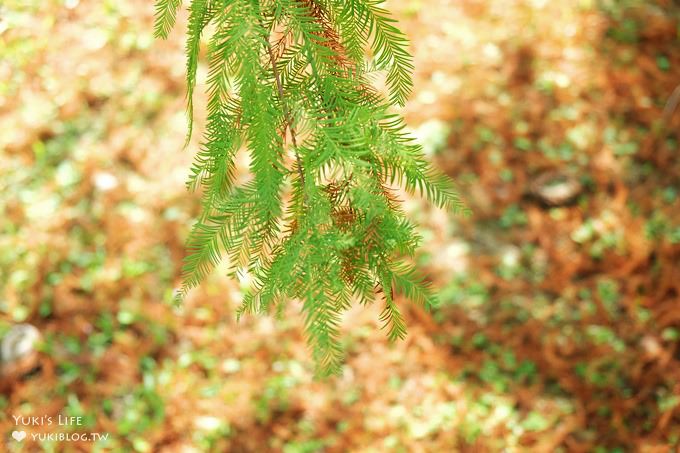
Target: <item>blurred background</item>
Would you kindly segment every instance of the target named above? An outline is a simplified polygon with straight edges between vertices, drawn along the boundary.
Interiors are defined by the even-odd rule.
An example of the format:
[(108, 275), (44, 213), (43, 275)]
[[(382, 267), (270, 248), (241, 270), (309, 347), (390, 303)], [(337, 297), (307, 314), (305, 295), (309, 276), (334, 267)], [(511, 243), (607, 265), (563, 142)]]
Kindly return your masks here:
[[(412, 198), (406, 209), (422, 226), (425, 244), (417, 260), (441, 293), (441, 305), (428, 313), (401, 301), (408, 318), (409, 337), (390, 345), (378, 325), (379, 306), (350, 311), (344, 320), (347, 366), (342, 377), (316, 382), (296, 306), (281, 320), (248, 317), (237, 324), (234, 313), (243, 289), (218, 271), (177, 311), (169, 304), (184, 253), (183, 243), (199, 207), (197, 195), (185, 192), (184, 181), (201, 133), (182, 151), (186, 129), (183, 44), (186, 13), (167, 42), (152, 39), (153, 0), (1, 0), (0, 5), (0, 336), (2, 340), (0, 376), (0, 451), (270, 452), (671, 452), (680, 446), (680, 171), (677, 103), (680, 83), (680, 4), (669, 0), (409, 0), (388, 2), (413, 42), (416, 89), (403, 114), (433, 161), (455, 179), (474, 214), (468, 219), (448, 215)], [(83, 417), (76, 431), (109, 433), (108, 439), (97, 442), (32, 441), (30, 433), (69, 432), (67, 427), (31, 425), (23, 442), (12, 439), (16, 416), (61, 416)]]

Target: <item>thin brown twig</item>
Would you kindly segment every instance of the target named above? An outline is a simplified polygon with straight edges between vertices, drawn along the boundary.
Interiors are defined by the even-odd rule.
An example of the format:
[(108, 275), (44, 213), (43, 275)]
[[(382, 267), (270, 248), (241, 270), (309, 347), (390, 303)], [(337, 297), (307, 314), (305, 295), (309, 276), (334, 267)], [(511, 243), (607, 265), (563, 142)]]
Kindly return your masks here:
[(668, 100), (665, 106), (662, 117), (665, 125), (668, 125), (677, 107), (680, 102), (680, 84), (674, 90)]
[[(303, 188), (303, 203), (306, 202), (306, 192), (304, 192), (305, 182), (305, 178), (301, 160), (297, 147), (296, 133), (290, 112), (286, 102), (281, 78), (276, 65), (276, 59), (270, 41), (270, 35), (268, 35), (265, 44), (269, 57), (271, 66), (277, 89), (278, 95), (280, 99), (284, 113), (284, 119), (291, 134), (291, 140), (293, 145), (293, 149), (297, 164), (297, 168)], [(260, 19), (260, 25), (264, 30), (266, 28)]]

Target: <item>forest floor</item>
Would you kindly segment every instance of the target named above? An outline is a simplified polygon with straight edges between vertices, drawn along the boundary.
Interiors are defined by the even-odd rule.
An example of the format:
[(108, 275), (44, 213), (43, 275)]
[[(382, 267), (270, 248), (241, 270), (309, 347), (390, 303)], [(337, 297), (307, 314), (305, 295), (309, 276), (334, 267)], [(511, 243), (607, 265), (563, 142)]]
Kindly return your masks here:
[[(166, 43), (152, 38), (153, 1), (5, 0), (0, 6), (0, 336), (18, 321), (37, 325), (43, 336), (38, 369), (26, 377), (0, 384), (0, 430), (5, 451), (271, 452), (468, 452), (523, 451), (668, 452), (680, 449), (680, 160), (678, 156), (680, 116), (667, 104), (680, 80), (680, 7), (671, 1), (417, 0), (390, 2), (413, 44), (416, 90), (404, 111), (410, 126), (436, 164), (454, 178), (474, 213), (469, 219), (446, 214), (412, 198), (406, 209), (423, 226), (424, 246), (418, 263), (441, 293), (441, 305), (429, 313), (402, 302), (410, 326), (407, 339), (390, 345), (379, 327), (379, 306), (354, 309), (343, 319), (348, 361), (341, 377), (317, 382), (295, 305), (283, 319), (234, 317), (243, 289), (218, 271), (177, 310), (170, 303), (184, 253), (183, 242), (198, 208), (198, 198), (183, 187), (199, 134), (185, 151), (183, 22)], [(55, 417), (59, 414), (84, 417), (80, 430), (110, 434), (108, 440), (93, 443), (13, 441), (14, 415)], [(54, 426), (27, 426), (29, 433), (58, 431)]]

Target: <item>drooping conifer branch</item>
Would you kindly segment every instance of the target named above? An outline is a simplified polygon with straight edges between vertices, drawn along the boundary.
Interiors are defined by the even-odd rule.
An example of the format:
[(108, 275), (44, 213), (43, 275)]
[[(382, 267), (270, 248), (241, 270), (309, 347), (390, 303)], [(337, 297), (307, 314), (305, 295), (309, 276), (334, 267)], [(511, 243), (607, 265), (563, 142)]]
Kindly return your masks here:
[[(439, 207), (456, 211), (464, 209), (450, 180), (427, 163), (420, 147), (405, 133), (403, 119), (389, 110), (395, 105), (403, 105), (412, 87), (411, 74), (413, 67), (406, 39), (379, 0), (191, 0), (187, 45), (187, 79), (190, 101), (196, 81), (201, 36), (210, 23), (212, 32), (207, 44), (207, 124), (203, 143), (190, 173), (189, 188), (203, 187), (202, 212), (190, 235), (178, 302), (225, 258), (232, 272), (251, 275), (252, 287), (246, 294), (237, 315), (283, 310), (288, 300), (301, 300), (306, 332), (320, 374), (339, 373), (343, 359), (339, 330), (340, 316), (355, 300), (365, 305), (380, 297), (385, 302), (380, 317), (391, 340), (403, 338), (407, 330), (394, 294), (398, 293), (425, 306), (435, 303), (433, 293), (410, 262), (421, 240), (393, 192), (396, 185), (421, 194)], [(156, 35), (165, 38), (174, 24), (181, 0), (157, 0)], [(235, 155), (241, 148), (249, 151), (252, 180), (240, 186), (235, 185)], [(384, 97), (368, 80), (373, 71), (385, 71), (389, 93)], [(287, 169), (285, 139), (290, 131), (295, 168)], [(371, 49), (372, 60), (365, 58), (366, 50)]]

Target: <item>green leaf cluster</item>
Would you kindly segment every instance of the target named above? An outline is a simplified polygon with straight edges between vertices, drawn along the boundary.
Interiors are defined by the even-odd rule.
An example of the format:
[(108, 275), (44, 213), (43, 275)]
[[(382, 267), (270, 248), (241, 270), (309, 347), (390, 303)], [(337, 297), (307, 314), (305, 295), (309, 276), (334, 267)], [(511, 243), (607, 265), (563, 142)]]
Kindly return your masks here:
[[(354, 300), (366, 305), (380, 298), (384, 307), (381, 318), (391, 340), (405, 337), (406, 327), (395, 299), (395, 291), (427, 307), (435, 302), (430, 288), (409, 261), (421, 240), (412, 224), (405, 216), (395, 191), (398, 186), (423, 195), (439, 207), (456, 211), (464, 209), (450, 180), (427, 162), (420, 147), (404, 131), (404, 120), (389, 109), (404, 104), (412, 87), (411, 73), (413, 66), (407, 39), (378, 0), (192, 0), (189, 6), (188, 35), (186, 48), (190, 122), (202, 33), (211, 30), (207, 43), (207, 123), (205, 136), (190, 173), (188, 188), (202, 188), (202, 212), (190, 235), (179, 301), (224, 259), (228, 261), (232, 274), (249, 275), (253, 283), (237, 314), (281, 312), (289, 299), (301, 300), (307, 337), (320, 374), (338, 373), (344, 360), (339, 329), (342, 314)], [(182, 0), (157, 0), (155, 35), (164, 39), (173, 25)], [(237, 184), (234, 163), (238, 152), (248, 152), (251, 178), (242, 184)], [(384, 73), (388, 95), (381, 94), (370, 82), (379, 73)]]

